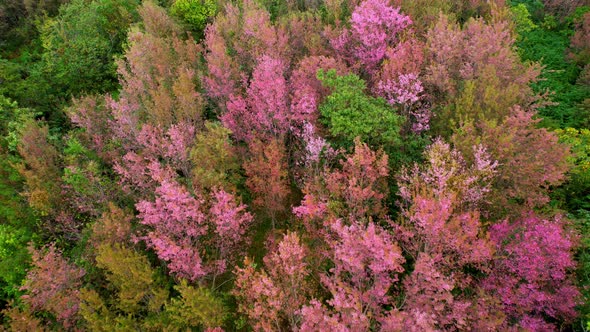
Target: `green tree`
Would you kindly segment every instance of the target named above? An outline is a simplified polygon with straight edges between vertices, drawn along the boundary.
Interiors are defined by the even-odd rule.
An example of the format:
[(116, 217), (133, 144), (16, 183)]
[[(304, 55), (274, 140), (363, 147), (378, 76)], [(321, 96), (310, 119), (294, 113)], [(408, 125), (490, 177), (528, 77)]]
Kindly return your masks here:
[(111, 0), (74, 0), (60, 9), (60, 13), (56, 18), (46, 20), (41, 29), (41, 40), (44, 51), (42, 62), (42, 74), (51, 77), (51, 84), (56, 93), (64, 94), (67, 99), (71, 94), (77, 96), (84, 92), (101, 92), (114, 90), (117, 86), (115, 66), (113, 56), (122, 52), (122, 45), (125, 39), (128, 26), (137, 19), (136, 7), (137, 1)]
[[(159, 325), (163, 319), (162, 310), (168, 298), (169, 294), (168, 289), (162, 286), (158, 279), (158, 272), (152, 268), (146, 256), (119, 243), (114, 244), (104, 243), (97, 248), (96, 265), (105, 271), (107, 282), (106, 289), (99, 289), (85, 288), (80, 291), (80, 313), (90, 331), (120, 331), (145, 330), (150, 326)], [(108, 294), (107, 298), (101, 294)]]
[(371, 97), (366, 94), (366, 83), (356, 75), (352, 74), (339, 77), (334, 69), (327, 72), (320, 70), (317, 78), (322, 81), (323, 85), (333, 90), (332, 92), (319, 107), (320, 112), (323, 117), (323, 123), (327, 125), (332, 135), (343, 145), (351, 146), (356, 137), (360, 137), (361, 140), (374, 146), (384, 146), (386, 150), (398, 145), (401, 141), (399, 132), (404, 119), (396, 113), (395, 109), (388, 105), (384, 99)]
[(170, 316), (172, 325), (180, 329), (202, 326), (215, 328), (222, 325), (226, 310), (222, 301), (213, 294), (209, 289), (201, 287), (195, 287), (188, 285), (186, 281), (182, 280), (180, 284), (173, 287), (180, 293), (180, 297), (172, 299), (170, 303), (166, 306), (166, 310)]
[(192, 29), (200, 35), (203, 33), (206, 25), (209, 21), (217, 12), (217, 4), (215, 0), (175, 0), (170, 9), (172, 14), (180, 18), (185, 22), (189, 24)]
[(521, 3), (514, 6), (510, 7), (511, 16), (516, 26), (516, 30), (520, 33), (524, 32), (528, 32), (538, 27), (534, 23), (531, 18), (531, 14), (530, 14), (526, 5)]
[(98, 255), (96, 259), (98, 267), (107, 270), (106, 277), (110, 284), (117, 292), (117, 298), (115, 307), (125, 313), (134, 314), (138, 313), (142, 305), (148, 304), (150, 308), (157, 312), (167, 298), (167, 292), (158, 286), (154, 279), (155, 273), (145, 256), (131, 249), (126, 248), (120, 244), (110, 245), (106, 244), (98, 247)]
[(545, 106), (539, 110), (539, 114), (545, 118), (542, 123), (545, 127), (560, 128), (570, 127), (579, 128), (588, 125), (589, 114), (582, 104), (590, 95), (590, 88), (586, 85), (577, 83), (582, 72), (580, 67), (566, 59), (568, 47), (570, 47), (570, 37), (573, 33), (572, 29), (565, 24), (561, 24), (554, 29), (549, 29), (545, 27), (541, 27), (525, 32), (521, 32), (516, 44), (520, 56), (523, 61), (532, 61), (541, 63), (544, 67), (539, 80), (530, 85), (536, 93), (551, 92), (550, 99), (553, 103)]
[(570, 171), (568, 181), (555, 192), (555, 198), (560, 199), (568, 211), (574, 212), (582, 209), (590, 211), (590, 129), (583, 129), (566, 128), (554, 131), (559, 137), (560, 142), (567, 144), (571, 147), (573, 154), (570, 159), (573, 166)]
[(240, 165), (237, 152), (231, 143), (230, 137), (231, 131), (217, 123), (210, 122), (206, 122), (204, 130), (196, 135), (195, 144), (191, 150), (190, 155), (193, 162), (192, 177), (192, 183), (195, 188), (211, 190), (214, 186), (219, 186), (228, 191), (234, 190), (239, 179), (239, 173)]
[(30, 255), (27, 249), (27, 245), (34, 237), (34, 226), (36, 221), (25, 200), (19, 193), (22, 189), (24, 180), (12, 165), (18, 160), (14, 154), (18, 140), (18, 132), (23, 124), (22, 119), (29, 118), (30, 110), (19, 108), (17, 104), (0, 95), (0, 307), (8, 300), (18, 297), (20, 285), (25, 276), (30, 259)]

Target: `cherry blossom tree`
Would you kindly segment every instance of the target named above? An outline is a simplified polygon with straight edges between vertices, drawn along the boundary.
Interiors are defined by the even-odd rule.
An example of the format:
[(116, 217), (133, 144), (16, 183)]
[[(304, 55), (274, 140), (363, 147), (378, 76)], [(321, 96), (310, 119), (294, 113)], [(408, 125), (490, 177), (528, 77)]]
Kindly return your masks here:
[(560, 217), (545, 220), (531, 212), (512, 222), (506, 220), (490, 227), (491, 238), (499, 253), (490, 274), (483, 282), (483, 286), (497, 296), (502, 303), (507, 316), (517, 321), (522, 328), (535, 330), (540, 329), (556, 330), (555, 325), (545, 321), (545, 317), (567, 322), (576, 317), (575, 307), (580, 299), (580, 293), (571, 280), (571, 272), (575, 265), (572, 254), (576, 239), (574, 235), (564, 229), (565, 221)]
[(368, 71), (374, 70), (384, 58), (388, 46), (394, 45), (398, 40), (398, 34), (412, 23), (411, 19), (407, 16), (400, 13), (400, 9), (389, 6), (388, 1), (378, 0), (367, 0), (360, 3), (353, 11), (350, 21), (351, 26), (350, 30), (344, 30), (339, 37), (331, 41), (332, 46), (349, 60), (354, 62), (358, 61)]
[(285, 78), (286, 64), (280, 60), (274, 59), (268, 56), (262, 56), (253, 71), (251, 80), (245, 97), (237, 96), (232, 96), (227, 105), (227, 113), (223, 114), (221, 119), (225, 127), (231, 130), (234, 136), (239, 140), (250, 141), (256, 137), (260, 138), (269, 136), (280, 137), (284, 136), (289, 129), (289, 114), (287, 82)]
[(27, 293), (22, 296), (22, 300), (29, 305), (32, 311), (46, 311), (54, 315), (57, 321), (63, 324), (64, 328), (73, 328), (79, 318), (77, 315), (79, 307), (79, 301), (78, 296), (81, 285), (82, 278), (85, 274), (84, 270), (68, 262), (54, 245), (50, 245), (44, 250), (37, 250), (31, 247), (30, 249), (32, 256), (32, 267), (28, 273), (22, 289)]
[(171, 273), (178, 277), (194, 281), (207, 276), (215, 277), (227, 270), (228, 260), (235, 260), (239, 248), (243, 245), (246, 228), (252, 221), (252, 215), (245, 211), (246, 206), (237, 203), (234, 196), (222, 190), (217, 190), (213, 192), (209, 209), (205, 199), (201, 195), (192, 196), (186, 188), (175, 182), (164, 181), (157, 189), (155, 201), (142, 201), (136, 204), (142, 224), (150, 227), (149, 233), (142, 238), (149, 246), (155, 250), (159, 258), (168, 262), (168, 267)]
[(236, 289), (234, 291), (240, 302), (239, 310), (248, 316), (255, 329), (266, 331), (276, 331), (288, 327), (292, 330), (297, 330), (301, 319), (299, 310), (306, 301), (311, 290), (308, 286), (306, 279), (310, 272), (306, 259), (307, 255), (307, 250), (296, 233), (287, 233), (279, 243), (276, 251), (265, 256), (264, 261), (265, 269), (257, 271), (252, 263), (246, 259), (246, 267), (237, 269)]
[(490, 203), (486, 209), (500, 219), (506, 214), (517, 215), (530, 208), (541, 206), (549, 201), (548, 194), (551, 186), (556, 186), (564, 181), (566, 172), (570, 167), (568, 160), (570, 153), (567, 147), (558, 142), (558, 136), (542, 128), (535, 128), (539, 120), (534, 118), (535, 113), (518, 107), (511, 108), (511, 114), (500, 123), (488, 122), (483, 123), (479, 128), (472, 126), (464, 126), (461, 133), (455, 134), (453, 140), (458, 149), (468, 156), (473, 153), (465, 146), (465, 142), (481, 140), (492, 158), (498, 161), (497, 173), (492, 182), (488, 196)]

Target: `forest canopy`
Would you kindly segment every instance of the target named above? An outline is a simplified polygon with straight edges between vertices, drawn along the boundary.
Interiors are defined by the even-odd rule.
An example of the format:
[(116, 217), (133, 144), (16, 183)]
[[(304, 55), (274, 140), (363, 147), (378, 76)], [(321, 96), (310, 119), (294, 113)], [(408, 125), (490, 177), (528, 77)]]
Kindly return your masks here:
[(586, 0), (105, 0), (7, 0), (0, 2), (0, 331), (590, 331), (590, 2)]

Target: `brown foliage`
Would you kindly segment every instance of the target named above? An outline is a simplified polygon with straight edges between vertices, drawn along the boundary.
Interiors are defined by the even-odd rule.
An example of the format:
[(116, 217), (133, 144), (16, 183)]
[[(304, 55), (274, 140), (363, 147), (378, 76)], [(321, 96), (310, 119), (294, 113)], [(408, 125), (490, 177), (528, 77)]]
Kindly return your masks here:
[(48, 127), (33, 121), (29, 121), (24, 127), (22, 131), (18, 151), (24, 161), (16, 167), (19, 172), (25, 179), (27, 187), (25, 194), (28, 197), (29, 205), (35, 209), (42, 215), (48, 215), (56, 210), (59, 204), (60, 180), (61, 173), (59, 164), (60, 160), (59, 154), (55, 147), (48, 142)]
[(118, 62), (118, 70), (123, 88), (121, 95), (133, 108), (138, 108), (140, 119), (152, 124), (167, 127), (174, 123), (185, 122), (200, 124), (204, 102), (198, 91), (199, 72), (198, 72), (201, 49), (192, 38), (184, 40), (180, 29), (166, 13), (164, 9), (146, 1), (139, 11), (143, 21), (144, 31), (135, 30), (129, 33), (129, 46), (124, 59)]
[(284, 146), (280, 140), (273, 139), (268, 142), (264, 142), (259, 140), (255, 140), (249, 145), (251, 158), (243, 164), (247, 177), (246, 184), (255, 197), (254, 204), (268, 211), (274, 221), (277, 213), (284, 212), (287, 208), (285, 201), (290, 191), (289, 186), (285, 150)]

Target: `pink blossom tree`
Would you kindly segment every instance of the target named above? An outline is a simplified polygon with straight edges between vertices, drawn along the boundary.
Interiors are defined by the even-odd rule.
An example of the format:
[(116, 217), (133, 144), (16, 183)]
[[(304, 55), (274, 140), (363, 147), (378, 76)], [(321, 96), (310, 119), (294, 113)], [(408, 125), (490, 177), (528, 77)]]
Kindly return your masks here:
[(457, 300), (451, 292), (457, 287), (456, 281), (442, 273), (437, 263), (440, 262), (441, 257), (432, 257), (426, 253), (420, 253), (417, 259), (411, 275), (404, 281), (405, 291), (407, 298), (407, 303), (406, 310), (413, 313), (420, 313), (428, 318), (428, 324), (432, 328), (446, 328), (453, 327), (458, 329), (467, 328), (467, 309), (469, 302)]
[(321, 255), (328, 254), (323, 251), (330, 249), (326, 242), (331, 236), (331, 224), (339, 219), (347, 224), (351, 223), (364, 225), (372, 219), (379, 219), (385, 217), (385, 211), (383, 202), (387, 195), (387, 183), (386, 178), (389, 172), (387, 155), (380, 151), (374, 152), (368, 146), (356, 139), (354, 151), (341, 160), (341, 169), (330, 169), (327, 165), (316, 175), (308, 179), (303, 190), (304, 196), (299, 207), (293, 207), (293, 213), (300, 219), (307, 230), (310, 238), (319, 240), (315, 242), (321, 244), (318, 248), (314, 248), (314, 253)]
[(479, 293), (468, 295), (462, 290), (478, 288), (478, 279), (465, 272), (467, 268), (487, 273), (493, 258), (494, 247), (486, 234), (477, 207), (484, 202), (494, 175), (497, 165), (481, 147), (473, 147), (478, 159), (469, 165), (460, 153), (441, 140), (436, 140), (424, 153), (426, 161), (424, 167), (415, 166), (412, 171), (403, 171), (400, 177), (400, 189), (402, 213), (402, 223), (392, 225), (396, 231), (397, 238), (405, 250), (415, 261), (414, 269), (404, 281), (404, 289), (407, 297), (405, 308), (409, 314), (404, 324), (411, 324), (411, 320), (423, 316), (428, 318), (425, 324), (435, 329), (465, 329), (484, 323), (493, 326), (499, 309), (484, 302), (483, 307), (488, 314), (480, 316), (480, 319), (472, 319), (474, 313), (471, 309), (474, 303), (478, 303), (487, 296)]
[(175, 182), (164, 181), (156, 190), (156, 198), (154, 202), (142, 201), (136, 205), (141, 223), (151, 228), (148, 234), (142, 238), (148, 245), (155, 250), (159, 258), (168, 262), (168, 269), (177, 277), (195, 281), (208, 275), (214, 277), (226, 271), (229, 265), (243, 247), (246, 229), (252, 220), (252, 215), (245, 211), (246, 206), (236, 202), (234, 196), (222, 190), (214, 191), (211, 205), (208, 210), (203, 197), (192, 195), (182, 186)]
[(424, 55), (425, 45), (413, 36), (387, 49), (384, 61), (378, 73), (374, 75), (372, 86), (373, 93), (386, 99), (388, 103), (398, 107), (400, 112), (410, 119), (411, 129), (413, 132), (418, 133), (429, 129), (429, 123), (432, 115), (428, 103), (428, 96), (426, 92), (420, 76), (424, 62)]
[(239, 203), (233, 195), (221, 189), (213, 189), (211, 206), (209, 210), (209, 214), (214, 234), (213, 239), (213, 247), (218, 251), (212, 256), (218, 259), (221, 272), (229, 269), (232, 264), (237, 262), (239, 256), (243, 254), (242, 250), (247, 243), (246, 233), (253, 220), (253, 215), (246, 211), (247, 206)]
[(46, 311), (55, 316), (56, 320), (62, 324), (65, 329), (73, 328), (79, 318), (78, 313), (80, 300), (78, 296), (81, 285), (82, 278), (85, 274), (84, 270), (66, 261), (53, 244), (42, 251), (30, 248), (32, 255), (32, 266), (21, 289), (27, 292), (22, 296), (22, 300), (29, 305), (32, 311)]
[(286, 64), (280, 60), (266, 56), (262, 56), (254, 70), (245, 97), (232, 95), (227, 104), (227, 112), (221, 118), (224, 126), (231, 130), (234, 136), (239, 140), (249, 142), (255, 137), (283, 137), (289, 129), (289, 115), (287, 82), (285, 78)]
[(477, 141), (483, 142), (490, 156), (498, 161), (496, 172), (487, 195), (489, 202), (486, 207), (487, 211), (499, 219), (507, 215), (519, 216), (523, 212), (532, 208), (541, 206), (549, 201), (548, 194), (551, 186), (556, 186), (564, 181), (566, 173), (570, 166), (568, 160), (570, 153), (567, 147), (558, 142), (557, 136), (543, 128), (535, 128), (539, 120), (534, 118), (534, 111), (527, 111), (519, 107), (512, 107), (509, 116), (499, 123), (491, 122), (485, 122), (478, 126), (464, 126), (461, 132), (454, 135), (453, 141), (458, 149), (466, 156), (474, 156), (464, 142)]
[(490, 274), (483, 282), (483, 287), (490, 291), (500, 299), (508, 316), (517, 321), (521, 328), (536, 330), (542, 329), (555, 330), (555, 326), (543, 319), (546, 317), (567, 322), (576, 317), (575, 307), (578, 303), (580, 295), (571, 278), (571, 271), (576, 266), (571, 253), (576, 243), (574, 235), (564, 229), (565, 221), (559, 217), (552, 219), (542, 219), (531, 212), (512, 222), (506, 220), (490, 227), (491, 238), (496, 246), (498, 254)]
[(323, 244), (313, 248), (320, 261), (329, 261), (332, 268), (319, 274), (321, 283), (330, 293), (326, 300), (315, 299), (301, 308), (302, 321), (301, 330), (308, 331), (321, 329), (352, 330), (366, 330), (370, 325), (385, 322), (388, 313), (382, 306), (392, 302), (389, 291), (397, 280), (399, 274), (404, 271), (402, 265), (405, 260), (399, 247), (395, 242), (393, 236), (376, 221), (386, 221), (383, 201), (387, 194), (386, 178), (388, 174), (387, 156), (382, 152), (373, 152), (368, 146), (356, 139), (354, 151), (341, 162), (341, 169), (331, 170), (326, 169), (315, 183), (306, 187), (304, 200), (300, 206), (294, 209), (294, 213), (301, 218), (308, 229), (310, 238)]
[(240, 77), (239, 66), (235, 60), (230, 56), (226, 50), (225, 40), (223, 35), (224, 31), (224, 26), (219, 22), (224, 22), (224, 17), (220, 15), (217, 20), (206, 28), (205, 39), (206, 50), (205, 57), (207, 65), (208, 73), (203, 79), (203, 84), (208, 96), (217, 101), (219, 105), (225, 105), (231, 95), (237, 93), (238, 84)]
[[(212, 24), (206, 29), (205, 44), (207, 51), (205, 57), (207, 64), (208, 72), (203, 81), (207, 94), (215, 100), (223, 114), (230, 97), (243, 93), (246, 88), (243, 83), (259, 62), (260, 58), (265, 55), (273, 59), (279, 60), (285, 65), (289, 66), (290, 53), (289, 40), (284, 27), (272, 24), (269, 13), (258, 2), (247, 0), (240, 7), (228, 3)], [(231, 55), (228, 49), (232, 50)]]
[(465, 148), (472, 158), (469, 162), (464, 158), (464, 154), (452, 147), (441, 139), (436, 139), (424, 152), (425, 162), (423, 167), (416, 165), (412, 168), (402, 170), (399, 178), (402, 209), (408, 210), (408, 205), (415, 203), (417, 198), (451, 198), (458, 211), (465, 211), (483, 204), (487, 201), (485, 196), (490, 193), (492, 183), (496, 176), (499, 163), (492, 159), (491, 153), (482, 145), (470, 146)]
[(150, 226), (151, 230), (144, 238), (149, 247), (154, 248), (161, 259), (169, 262), (168, 267), (173, 274), (193, 281), (207, 274), (199, 248), (199, 239), (207, 233), (206, 216), (201, 207), (204, 203), (202, 199), (193, 197), (186, 189), (174, 182), (165, 182), (156, 189), (156, 202), (142, 201), (136, 205), (142, 224)]
[(135, 137), (136, 142), (134, 151), (127, 152), (119, 161), (115, 162), (114, 169), (121, 177), (120, 182), (129, 190), (133, 189), (141, 194), (154, 190), (156, 186), (164, 181), (169, 181), (175, 178), (177, 172), (186, 177), (190, 176), (192, 168), (190, 157), (190, 150), (193, 144), (196, 129), (193, 125), (186, 123), (172, 124), (165, 132), (161, 127), (145, 124)]
[(291, 92), (291, 115), (294, 125), (300, 126), (305, 123), (309, 123), (316, 127), (319, 124), (317, 120), (319, 115), (317, 108), (324, 97), (330, 93), (329, 89), (323, 86), (321, 82), (317, 77), (317, 74), (320, 69), (326, 70), (333, 69), (340, 75), (345, 75), (348, 71), (344, 63), (334, 58), (323, 56), (309, 56), (302, 59), (294, 70), (290, 78), (289, 84), (289, 89)]
[(118, 64), (118, 72), (121, 78), (122, 91), (120, 99), (125, 99), (127, 104), (132, 105), (140, 120), (167, 128), (171, 124), (179, 122), (187, 122), (195, 124), (202, 124), (203, 99), (197, 91), (197, 70), (201, 48), (190, 38), (184, 40), (180, 29), (166, 13), (164, 9), (150, 2), (146, 2), (140, 7), (139, 12), (142, 18), (144, 31), (132, 31), (129, 36), (129, 45), (124, 58)]
[(354, 153), (350, 154), (341, 162), (342, 170), (337, 170), (325, 175), (326, 187), (334, 201), (338, 201), (342, 206), (342, 211), (335, 211), (337, 215), (365, 221), (371, 216), (383, 216), (385, 211), (382, 203), (387, 194), (387, 187), (386, 178), (389, 174), (388, 157), (383, 151), (374, 152), (357, 138), (355, 141)]
[(107, 154), (108, 137), (112, 137), (113, 132), (109, 125), (111, 118), (110, 113), (106, 108), (104, 98), (96, 96), (87, 96), (79, 99), (74, 99), (70, 108), (66, 109), (68, 115), (73, 124), (85, 130), (84, 135), (91, 148), (96, 151), (104, 159), (109, 161), (112, 157)]
[(282, 330), (285, 326), (292, 330), (297, 330), (300, 322), (299, 310), (306, 301), (310, 291), (306, 279), (310, 272), (309, 266), (306, 262), (307, 250), (296, 233), (287, 233), (279, 243), (277, 250), (264, 256), (265, 269), (257, 271), (251, 262), (246, 261), (247, 266), (242, 269), (238, 268), (236, 272), (237, 276), (235, 294), (238, 298), (240, 303), (239, 310), (248, 316), (256, 330), (271, 331)]
[(341, 329), (366, 330), (374, 320), (379, 321), (386, 318), (387, 313), (381, 306), (392, 303), (392, 299), (388, 294), (390, 289), (397, 280), (397, 274), (404, 271), (402, 265), (405, 261), (402, 255), (401, 250), (394, 242), (392, 237), (381, 227), (372, 223), (366, 225), (356, 224), (344, 226), (341, 220), (331, 223), (333, 241), (330, 239), (331, 259), (334, 266), (328, 273), (321, 276), (321, 282), (329, 290), (331, 297), (327, 302), (330, 309), (316, 300), (305, 306), (301, 310), (303, 317), (302, 330), (307, 331), (321, 329), (331, 325), (337, 326)]
[[(541, 68), (535, 65), (525, 65), (520, 62), (518, 55), (514, 50), (514, 37), (510, 28), (510, 21), (496, 10), (490, 22), (486, 22), (483, 18), (469, 19), (462, 29), (447, 16), (441, 15), (433, 27), (427, 32), (426, 41), (427, 66), (424, 81), (437, 101), (443, 102), (457, 95), (460, 90), (461, 81), (478, 79), (486, 71), (493, 70), (495, 78), (499, 80), (498, 86), (505, 91), (509, 89), (513, 89), (518, 92), (514, 103), (526, 104), (531, 102), (533, 94), (527, 84), (536, 80)], [(486, 84), (480, 86), (484, 90)]]
[(381, 0), (367, 0), (362, 2), (354, 9), (350, 22), (351, 27), (350, 30), (344, 30), (339, 37), (331, 41), (333, 47), (353, 63), (357, 62), (364, 67), (370, 72), (378, 66), (384, 57), (388, 46), (394, 45), (398, 40), (398, 34), (412, 23), (411, 19), (408, 16), (401, 14), (399, 8), (390, 7), (387, 1)]
[(138, 9), (142, 22), (141, 27), (130, 32), (126, 52), (117, 64), (120, 78), (121, 90), (117, 98), (108, 95), (102, 98), (86, 98), (76, 103), (69, 112), (73, 122), (84, 128), (91, 146), (100, 151), (100, 155), (117, 173), (122, 188), (136, 200), (150, 199), (156, 189), (165, 182), (171, 183), (180, 176), (187, 178), (191, 176), (193, 164), (189, 156), (197, 132), (203, 125), (204, 101), (200, 94), (201, 48), (192, 38), (188, 38), (164, 9), (151, 2), (146, 2)]

